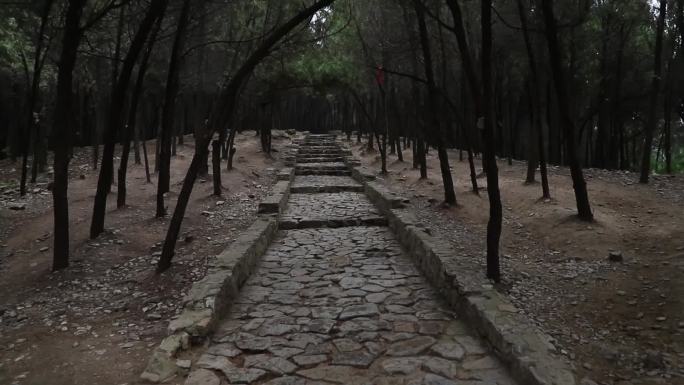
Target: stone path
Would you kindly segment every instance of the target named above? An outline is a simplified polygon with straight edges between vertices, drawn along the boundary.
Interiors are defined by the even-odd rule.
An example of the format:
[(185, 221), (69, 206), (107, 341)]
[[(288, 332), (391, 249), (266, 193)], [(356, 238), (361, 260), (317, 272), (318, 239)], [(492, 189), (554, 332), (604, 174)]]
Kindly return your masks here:
[[(243, 287), (228, 316), (220, 325), (209, 346), (194, 365), (185, 385), (255, 384), (280, 385), (514, 385), (506, 369), (439, 298), (402, 250), (378, 211), (358, 189), (358, 184), (338, 168), (339, 150), (332, 137), (310, 135), (302, 145), (299, 153), (293, 192), (281, 223), (282, 230), (262, 258), (258, 269)], [(323, 158), (333, 159), (333, 163), (320, 162)], [(317, 162), (304, 162), (315, 157)]]

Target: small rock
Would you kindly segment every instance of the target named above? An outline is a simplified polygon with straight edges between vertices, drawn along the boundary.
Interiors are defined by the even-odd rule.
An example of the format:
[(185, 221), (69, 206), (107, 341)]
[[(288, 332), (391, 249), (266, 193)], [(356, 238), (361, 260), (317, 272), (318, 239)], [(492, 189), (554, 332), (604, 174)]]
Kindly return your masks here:
[(608, 257), (609, 261), (614, 262), (623, 262), (624, 260), (622, 252), (618, 251), (611, 251)]
[(190, 369), (191, 367), (191, 360), (184, 360), (178, 359), (180, 360), (176, 360), (176, 364), (179, 368), (184, 369)]
[(7, 207), (11, 210), (18, 211), (22, 211), (26, 209), (26, 204), (24, 203), (12, 203)]

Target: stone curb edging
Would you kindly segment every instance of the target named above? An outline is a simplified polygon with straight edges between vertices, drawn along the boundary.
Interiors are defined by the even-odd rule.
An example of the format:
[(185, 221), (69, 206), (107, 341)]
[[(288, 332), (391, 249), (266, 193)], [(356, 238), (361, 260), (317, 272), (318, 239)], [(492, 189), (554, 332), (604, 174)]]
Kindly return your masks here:
[(284, 180), (276, 183), (271, 194), (259, 203), (258, 208), (258, 214), (280, 214), (284, 208), (287, 201), (288, 201), (290, 194), (290, 181), (284, 181)]
[(466, 270), (454, 260), (455, 250), (445, 241), (441, 241), (430, 235), (413, 214), (403, 209), (403, 198), (393, 193), (369, 176), (370, 172), (367, 168), (350, 165), (353, 178), (364, 185), (369, 198), (381, 211), (387, 217), (389, 226), (403, 246), (434, 287), (438, 289), (451, 306), (458, 310), (466, 319), (491, 345), (502, 360), (506, 363), (515, 379), (525, 385), (573, 385), (577, 383), (574, 373), (570, 366), (559, 357), (556, 349), (551, 342), (551, 338), (540, 330), (509, 301), (501, 294), (479, 273)]
[(242, 286), (255, 269), (260, 257), (264, 254), (278, 230), (278, 216), (284, 209), (287, 203), (291, 184), (294, 179), (294, 169), (287, 168), (280, 171), (277, 176), (278, 181), (275, 185), (271, 194), (260, 203), (258, 212), (265, 215), (259, 215), (255, 222), (222, 252), (209, 261), (207, 275), (199, 281), (194, 283), (183, 300), (184, 310), (169, 323), (168, 330), (169, 334), (152, 353), (145, 370), (139, 378), (154, 383), (166, 381), (180, 371), (175, 358), (180, 351), (188, 349), (191, 345), (203, 342), (214, 330), (222, 316), (226, 314)]

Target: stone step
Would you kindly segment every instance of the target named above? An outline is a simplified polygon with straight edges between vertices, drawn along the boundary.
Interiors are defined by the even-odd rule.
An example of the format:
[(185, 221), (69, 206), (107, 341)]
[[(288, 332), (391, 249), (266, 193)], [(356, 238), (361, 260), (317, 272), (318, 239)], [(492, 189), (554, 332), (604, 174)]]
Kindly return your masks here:
[(364, 192), (364, 187), (361, 185), (302, 185), (298, 186), (294, 185), (296, 186), (291, 187), (291, 193), (298, 194), (328, 193), (353, 192)]
[[(319, 171), (350, 171), (346, 165), (342, 166), (320, 166), (320, 163), (299, 163), (295, 166), (297, 171), (312, 171), (310, 170)], [(311, 165), (311, 168), (306, 166)]]
[(378, 216), (378, 217), (357, 218), (335, 219), (309, 219), (305, 218), (298, 220), (283, 219), (279, 223), (278, 228), (284, 230), (304, 229), (325, 228), (339, 228), (346, 227), (369, 226), (387, 226), (388, 223), (386, 218)]
[(311, 163), (332, 162), (343, 162), (345, 158), (341, 157), (297, 157), (296, 159), (297, 163)]
[(351, 171), (347, 170), (331, 170), (309, 169), (298, 169), (295, 171), (295, 175), (302, 176), (312, 176), (316, 175), (323, 176), (350, 176), (352, 175)]
[(346, 153), (341, 151), (335, 150), (332, 151), (300, 151), (295, 154), (298, 156), (308, 157), (312, 157), (335, 156), (341, 156), (350, 155)]
[(340, 146), (334, 145), (325, 146), (317, 145), (304, 145), (297, 147), (301, 150), (340, 150), (341, 148)]
[(296, 165), (300, 169), (325, 169), (344, 170), (348, 168), (346, 164), (341, 162), (321, 162), (317, 163), (304, 163)]

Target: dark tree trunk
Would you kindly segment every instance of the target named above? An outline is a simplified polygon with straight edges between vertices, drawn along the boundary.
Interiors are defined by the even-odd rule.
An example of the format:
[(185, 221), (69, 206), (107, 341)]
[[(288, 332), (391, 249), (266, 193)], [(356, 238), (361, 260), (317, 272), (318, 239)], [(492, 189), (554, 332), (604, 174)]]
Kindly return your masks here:
[(430, 123), (432, 127), (433, 136), (437, 142), (437, 147), (438, 155), (444, 188), (445, 202), (453, 205), (457, 204), (452, 176), (449, 164), (445, 143), (446, 136), (441, 122), (438, 117), (440, 116), (439, 97), (433, 70), (431, 52), (427, 27), (425, 21), (424, 11), (421, 5), (416, 2), (415, 6), (418, 22), (420, 39), (423, 52), (425, 72), (428, 87), (429, 103), (431, 111), (430, 116), (431, 118)]
[(171, 53), (167, 77), (164, 107), (162, 115), (160, 159), (160, 163), (158, 180), (157, 199), (156, 216), (159, 217), (166, 215), (164, 200), (164, 194), (170, 191), (170, 167), (172, 139), (173, 133), (175, 113), (175, 104), (179, 88), (180, 56), (183, 50), (187, 24), (188, 24), (190, 0), (184, 0), (181, 9)]
[(20, 187), (20, 195), (25, 195), (26, 191), (27, 169), (27, 160), (30, 149), (32, 132), (35, 132), (32, 170), (31, 183), (36, 182), (39, 165), (42, 161), (42, 153), (46, 152), (41, 144), (42, 138), (40, 132), (40, 126), (34, 117), (37, 102), (40, 90), (40, 83), (45, 54), (43, 50), (45, 29), (47, 25), (53, 2), (53, 0), (46, 0), (42, 9), (39, 30), (37, 36), (33, 67), (30, 87), (27, 97), (26, 135), (23, 150), (22, 169)]
[(653, 141), (653, 137), (657, 124), (657, 113), (660, 84), (660, 80), (662, 69), (662, 54), (663, 38), (667, 9), (667, 0), (660, 0), (659, 15), (657, 24), (656, 39), (654, 58), (654, 67), (649, 104), (648, 117), (644, 132), (644, 142), (642, 152), (642, 157), (640, 178), (639, 182), (644, 184), (648, 183), (651, 169), (651, 156)]
[(117, 208), (123, 208), (126, 204), (126, 196), (127, 192), (126, 185), (126, 178), (128, 162), (130, 151), (130, 147), (131, 137), (136, 130), (137, 115), (137, 111), (149, 60), (153, 47), (156, 36), (161, 25), (161, 18), (159, 18), (152, 34), (148, 42), (148, 46), (138, 69), (137, 77), (132, 96), (129, 113), (128, 123), (124, 128), (122, 143), (122, 153), (118, 172), (117, 195)]
[(579, 219), (586, 221), (593, 221), (593, 214), (590, 206), (586, 183), (583, 174), (576, 152), (576, 146), (574, 122), (571, 116), (570, 111), (569, 99), (565, 82), (566, 80), (561, 60), (562, 56), (562, 50), (558, 38), (556, 21), (553, 9), (553, 0), (542, 0), (542, 8), (545, 20), (547, 41), (548, 45), (551, 68), (554, 80), (560, 114), (561, 125), (564, 133), (566, 145), (566, 157), (570, 167)]
[(237, 102), (238, 95), (243, 84), (258, 64), (269, 54), (272, 47), (298, 25), (307, 20), (319, 10), (332, 4), (335, 0), (321, 0), (299, 13), (287, 22), (276, 29), (268, 35), (235, 73), (221, 93), (217, 107), (212, 114), (210, 127), (203, 137), (198, 137), (196, 143), (196, 149), (189, 169), (186, 175), (163, 246), (162, 253), (157, 268), (158, 273), (166, 271), (171, 265), (176, 243), (191, 193), (202, 162), (206, 165), (206, 158), (208, 154), (208, 143), (215, 132), (224, 128), (233, 115)]
[[(420, 90), (416, 81), (411, 81), (411, 95), (413, 100), (415, 119), (413, 147), (413, 168), (420, 168), (420, 179), (427, 179), (427, 163), (424, 138), (425, 138), (425, 129), (422, 118), (425, 115), (420, 106)], [(410, 47), (413, 53), (411, 56), (411, 69), (414, 74), (417, 74), (419, 70), (418, 56), (418, 42), (416, 38), (415, 24), (410, 21), (406, 7), (402, 7), (403, 11), (404, 24), (409, 31), (408, 34)]]
[(396, 139), (396, 145), (397, 157), (399, 162), (404, 162), (403, 154), (402, 149), (401, 138), (397, 136)]
[(113, 178), (113, 161), (116, 138), (123, 122), (122, 118), (128, 85), (134, 66), (144, 46), (148, 36), (158, 18), (162, 17), (166, 7), (167, 0), (153, 0), (147, 11), (133, 40), (126, 56), (114, 90), (109, 113), (108, 123), (104, 137), (105, 142), (97, 188), (90, 231), (90, 238), (97, 238), (104, 230), (107, 199)]
[(148, 154), (146, 144), (146, 140), (142, 140), (142, 146), (144, 159), (144, 163), (147, 183), (151, 183), (151, 177), (149, 165)]
[(232, 127), (227, 141), (228, 155), (227, 170), (230, 170), (229, 171), (233, 169), (233, 163), (234, 155), (236, 151), (234, 144), (235, 137), (237, 133), (237, 127)]
[(78, 48), (82, 33), (79, 25), (86, 0), (69, 0), (68, 7), (66, 13), (62, 45), (59, 61), (56, 100), (53, 131), (54, 137), (53, 145), (54, 155), (53, 206), (54, 222), (53, 271), (68, 267), (69, 263), (69, 221), (68, 198), (68, 167), (70, 159), (69, 155), (71, 143), (71, 115), (73, 99), (72, 90), (73, 71), (76, 61)]
[(214, 195), (221, 196), (222, 192), (221, 173), (221, 142), (218, 140), (214, 140), (212, 143), (212, 157), (213, 175), (213, 179)]
[(494, 119), (492, 100), (492, 76), (491, 59), (492, 47), (491, 12), (491, 0), (482, 0), (481, 22), (482, 26), (482, 64), (484, 123), (484, 156), (486, 160), (487, 186), (490, 208), (489, 219), (487, 229), (487, 277), (496, 282), (500, 281), (499, 247), (502, 224), (502, 208), (498, 180), (498, 172), (495, 154), (496, 145), (493, 131)]
[(532, 47), (532, 43), (530, 40), (530, 35), (527, 28), (527, 18), (526, 9), (523, 5), (522, 0), (517, 0), (518, 12), (525, 42), (525, 46), (527, 53), (527, 58), (530, 68), (530, 88), (528, 94), (529, 98), (530, 118), (530, 139), (528, 143), (527, 176), (524, 183), (534, 183), (537, 166), (543, 155), (541, 154), (542, 148), (535, 144), (536, 139), (541, 135), (541, 124), (537, 124), (537, 122), (541, 123), (540, 115), (542, 109), (537, 109), (539, 97), (539, 73), (537, 70), (537, 64)]

